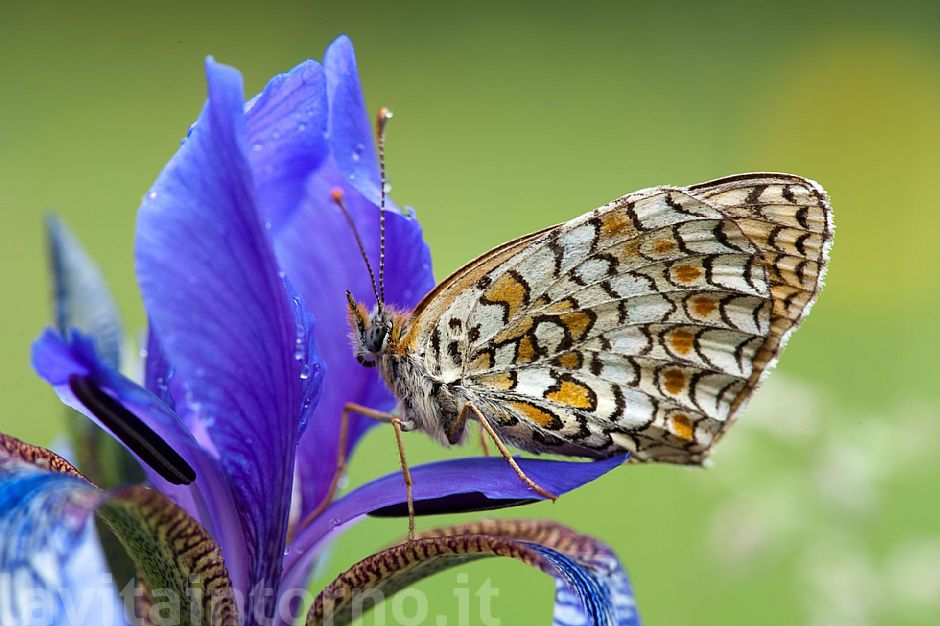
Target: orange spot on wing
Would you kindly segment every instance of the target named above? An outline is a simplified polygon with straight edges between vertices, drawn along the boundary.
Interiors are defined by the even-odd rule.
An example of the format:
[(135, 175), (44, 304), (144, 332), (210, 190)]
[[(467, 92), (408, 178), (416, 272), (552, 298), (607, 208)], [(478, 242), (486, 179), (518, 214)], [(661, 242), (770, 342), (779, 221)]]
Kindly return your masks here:
[(690, 420), (688, 416), (681, 413), (673, 415), (671, 419), (672, 431), (678, 437), (687, 441), (693, 441), (693, 428)]
[(530, 336), (528, 335), (522, 337), (519, 341), (516, 354), (516, 362), (521, 363), (527, 363), (532, 362), (535, 358), (535, 349)]
[(657, 240), (652, 244), (652, 248), (655, 254), (665, 254), (672, 251), (676, 248), (676, 244), (670, 240)]
[(560, 367), (571, 369), (577, 369), (581, 368), (583, 362), (583, 358), (580, 352), (574, 351), (568, 351), (558, 356), (555, 361)]
[(694, 312), (701, 317), (704, 317), (710, 314), (717, 309), (717, 303), (709, 297), (699, 297), (692, 300), (691, 304)]
[(669, 339), (673, 349), (676, 353), (685, 355), (690, 353), (694, 345), (694, 335), (688, 331), (679, 329), (673, 332)]
[(506, 305), (509, 319), (514, 317), (528, 301), (529, 289), (513, 272), (506, 272), (499, 277), (483, 294), (484, 299), (491, 303), (498, 303)]
[(502, 344), (516, 340), (529, 333), (534, 323), (532, 317), (526, 316), (514, 320), (494, 337), (493, 342), (497, 344)]
[(539, 407), (523, 402), (508, 402), (507, 405), (513, 409), (526, 419), (540, 426), (551, 429), (556, 430), (561, 427), (561, 420), (553, 414)]
[(591, 410), (595, 408), (596, 400), (592, 390), (584, 384), (571, 380), (563, 380), (558, 389), (550, 392), (545, 395), (546, 399), (575, 408)]
[(551, 304), (546, 310), (549, 313), (556, 314), (569, 312), (575, 310), (575, 303), (572, 298), (569, 297)]
[(567, 329), (573, 342), (578, 342), (587, 334), (594, 322), (594, 316), (590, 313), (586, 311), (578, 311), (565, 314), (559, 316), (559, 320)]
[(600, 218), (601, 225), (600, 229), (602, 238), (616, 238), (635, 235), (636, 233), (631, 221), (622, 211), (615, 210), (606, 214)]
[(663, 384), (666, 390), (673, 395), (677, 395), (682, 392), (685, 387), (685, 379), (684, 374), (679, 370), (675, 369), (665, 370), (662, 376)]
[(488, 350), (477, 355), (470, 363), (468, 367), (469, 371), (476, 371), (489, 369), (493, 367), (493, 359), (492, 355)]
[(476, 378), (477, 382), (486, 386), (507, 390), (512, 389), (515, 385), (515, 378), (510, 372), (502, 372), (500, 373), (492, 374), (481, 376)]
[(679, 282), (687, 283), (691, 283), (701, 275), (703, 271), (699, 268), (691, 265), (678, 265), (673, 270), (674, 274)]

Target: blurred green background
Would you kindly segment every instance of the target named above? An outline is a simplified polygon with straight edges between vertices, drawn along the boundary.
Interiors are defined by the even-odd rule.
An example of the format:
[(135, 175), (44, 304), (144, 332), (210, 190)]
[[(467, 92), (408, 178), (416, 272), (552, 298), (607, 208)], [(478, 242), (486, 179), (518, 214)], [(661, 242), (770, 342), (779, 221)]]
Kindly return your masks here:
[[(0, 430), (45, 445), (62, 429), (62, 409), (28, 367), (28, 345), (51, 317), (40, 220), (50, 208), (63, 215), (102, 267), (132, 332), (144, 322), (131, 264), (134, 216), (139, 200), (173, 151), (204, 100), (202, 58), (207, 54), (243, 70), (248, 96), (304, 58), (319, 58), (333, 36), (348, 32), (356, 46), (369, 108), (393, 107), (388, 153), (394, 198), (417, 209), (432, 249), (438, 279), (497, 243), (584, 212), (629, 191), (659, 184), (689, 184), (741, 171), (787, 171), (818, 179), (831, 194), (838, 227), (828, 283), (810, 319), (792, 340), (777, 370), (704, 471), (664, 466), (626, 467), (559, 501), (501, 513), (553, 517), (611, 542), (629, 568), (646, 624), (940, 624), (940, 454), (939, 324), (940, 211), (934, 190), (940, 173), (940, 6), (937, 2), (748, 4), (738, 2), (582, 3), (432, 2), (122, 3), (5, 1), (0, 7), (0, 272), (4, 293), (0, 306)], [(440, 575), (418, 586), (431, 595), (429, 625), (440, 614), (456, 625), (454, 586), (477, 588), (489, 577), (501, 593), (492, 604), (503, 624), (549, 624), (552, 583), (520, 564), (489, 560)], [(397, 520), (368, 520), (342, 538), (320, 580), (400, 536), (405, 524)], [(373, 430), (353, 461), (352, 485), (397, 467), (391, 434)], [(414, 435), (406, 442), (415, 463), (451, 454)], [(451, 520), (423, 519), (419, 527)]]

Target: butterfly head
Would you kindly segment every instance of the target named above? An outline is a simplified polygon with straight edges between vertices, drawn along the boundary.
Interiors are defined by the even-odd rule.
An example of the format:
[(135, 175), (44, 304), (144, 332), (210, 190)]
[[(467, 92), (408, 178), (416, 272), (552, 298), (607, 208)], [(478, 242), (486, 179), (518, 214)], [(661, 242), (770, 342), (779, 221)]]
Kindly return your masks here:
[(351, 332), (351, 336), (357, 360), (366, 367), (373, 367), (380, 358), (387, 353), (395, 351), (399, 342), (404, 316), (383, 306), (379, 305), (370, 313), (365, 304), (356, 301), (351, 293), (347, 291), (348, 315)]

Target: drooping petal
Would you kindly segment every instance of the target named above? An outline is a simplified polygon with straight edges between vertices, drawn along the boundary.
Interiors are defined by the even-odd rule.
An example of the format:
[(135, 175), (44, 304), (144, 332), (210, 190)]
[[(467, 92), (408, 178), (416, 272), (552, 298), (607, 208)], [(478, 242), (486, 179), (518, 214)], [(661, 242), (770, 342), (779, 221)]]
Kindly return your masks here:
[[(147, 588), (171, 595), (182, 612), (180, 623), (203, 624), (209, 626), (237, 624), (232, 588), (219, 547), (208, 533), (184, 511), (157, 492), (141, 486), (127, 488), (115, 493), (103, 492), (89, 482), (68, 463), (50, 451), (24, 443), (12, 437), (0, 434), (0, 572), (10, 574), (15, 601), (29, 588), (49, 590), (56, 601), (55, 610), (82, 608), (96, 580), (85, 580), (87, 589), (74, 584), (74, 591), (87, 596), (61, 598), (74, 604), (70, 607), (54, 595), (63, 590), (73, 591), (61, 577), (73, 570), (71, 560), (78, 556), (78, 539), (86, 532), (89, 516), (96, 510), (127, 551), (142, 575)], [(118, 621), (103, 613), (95, 623), (106, 624)], [(30, 607), (14, 603), (12, 610), (14, 615)], [(71, 615), (64, 623), (76, 623)], [(1, 615), (7, 602), (0, 602)], [(202, 596), (192, 595), (198, 588)]]
[(632, 591), (626, 573), (611, 549), (600, 541), (578, 533), (553, 521), (524, 520), (491, 520), (423, 532), (413, 541), (393, 547), (364, 559), (342, 574), (317, 597), (307, 617), (307, 626), (326, 624), (338, 626), (351, 623), (355, 617), (353, 608), (362, 606), (361, 598), (368, 593), (370, 598), (384, 599), (417, 580), (468, 561), (495, 556), (511, 557), (538, 568), (554, 577), (557, 585), (554, 626), (639, 626), (639, 620)]
[[(69, 474), (49, 473), (5, 455), (5, 450), (0, 446), (0, 624), (32, 623), (38, 615), (43, 615), (50, 624), (67, 624), (65, 591), (71, 587), (65, 575), (71, 555), (87, 537), (89, 520), (100, 499), (100, 493), (90, 484)], [(100, 615), (102, 624), (118, 624), (118, 615)]]
[[(479, 457), (428, 463), (411, 468), (415, 510), (417, 515), (465, 512), (500, 508), (536, 502), (544, 498), (527, 487), (503, 458)], [(326, 510), (298, 533), (291, 545), (286, 559), (284, 576), (293, 585), (302, 584), (306, 569), (327, 536), (368, 514), (376, 516), (407, 516), (406, 496), (401, 473), (395, 472), (359, 487), (330, 505)], [(559, 496), (592, 481), (623, 463), (626, 456), (591, 462), (561, 461), (517, 458), (518, 464), (530, 478), (549, 492)]]
[(92, 341), (73, 329), (68, 342), (50, 328), (33, 345), (33, 367), (53, 388), (66, 405), (86, 415), (108, 431), (107, 426), (99, 421), (95, 411), (75, 395), (71, 382), (74, 377), (81, 377), (112, 398), (141, 421), (160, 439), (182, 457), (195, 472), (195, 481), (189, 485), (173, 484), (146, 462), (143, 466), (151, 483), (171, 497), (191, 515), (207, 527), (222, 545), (228, 567), (236, 584), (247, 585), (247, 557), (242, 530), (237, 521), (236, 509), (228, 481), (217, 460), (201, 447), (177, 415), (159, 398), (98, 360)]
[(267, 223), (274, 227), (283, 224), (301, 204), (305, 193), (307, 177), (321, 164), (328, 154), (327, 131), (328, 119), (325, 76), (322, 67), (314, 61), (308, 60), (289, 71), (272, 78), (261, 93), (247, 104), (245, 114), (249, 147), (249, 160), (254, 178), (257, 197)]
[(278, 578), (286, 529), (295, 451), (307, 385), (320, 385), (319, 377), (301, 376), (305, 369), (316, 368), (304, 328), (298, 328), (256, 205), (254, 183), (248, 161), (241, 78), (237, 71), (208, 60), (206, 65), (209, 99), (184, 145), (168, 164), (145, 199), (138, 214), (137, 269), (146, 308), (167, 357), (187, 387), (188, 408), (205, 426), (228, 474), (250, 559), (251, 585), (273, 586)]
[[(372, 267), (379, 272), (379, 197), (380, 179), (370, 118), (365, 109), (353, 49), (347, 37), (339, 37), (329, 48), (324, 57), (329, 103), (330, 155), (308, 179), (305, 198), (285, 223), (274, 222), (273, 230), (278, 260), (318, 320), (317, 345), (330, 374), (314, 419), (317, 425), (302, 441), (299, 455), (304, 514), (314, 509), (325, 495), (336, 468), (340, 416), (344, 404), (350, 402), (390, 411), (395, 401), (376, 372), (362, 367), (354, 358), (348, 340), (345, 293), (347, 289), (369, 306), (375, 303), (372, 287), (349, 225), (330, 197), (335, 186), (343, 189), (346, 204), (362, 238)], [(402, 310), (411, 309), (434, 284), (430, 253), (418, 221), (411, 215), (404, 215), (391, 202), (386, 212), (385, 301)], [(350, 417), (346, 451), (350, 451), (374, 421), (355, 414)]]

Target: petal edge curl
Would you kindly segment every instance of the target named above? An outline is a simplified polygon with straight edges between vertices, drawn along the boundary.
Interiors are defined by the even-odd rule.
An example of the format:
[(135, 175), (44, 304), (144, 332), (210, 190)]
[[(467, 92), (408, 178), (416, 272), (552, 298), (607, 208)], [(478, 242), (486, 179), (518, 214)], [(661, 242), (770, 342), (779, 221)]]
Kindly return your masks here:
[(307, 626), (326, 624), (341, 626), (352, 622), (356, 594), (369, 593), (371, 598), (381, 600), (419, 579), (468, 561), (495, 556), (514, 558), (556, 577), (557, 585), (554, 626), (573, 626), (577, 624), (592, 624), (598, 626), (640, 626), (633, 595), (625, 572), (611, 549), (599, 541), (552, 521), (528, 520), (491, 520), (427, 531), (419, 534), (414, 541), (397, 545), (364, 559), (339, 576), (319, 594), (307, 615)]

